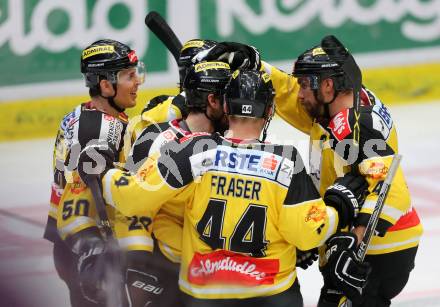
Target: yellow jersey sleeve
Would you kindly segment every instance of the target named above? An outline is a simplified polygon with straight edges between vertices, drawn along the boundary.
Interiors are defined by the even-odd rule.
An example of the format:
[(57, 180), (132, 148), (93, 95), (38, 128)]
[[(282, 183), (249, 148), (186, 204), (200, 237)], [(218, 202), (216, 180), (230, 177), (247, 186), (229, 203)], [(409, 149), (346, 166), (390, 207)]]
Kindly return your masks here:
[(161, 153), (157, 152), (150, 155), (144, 163), (139, 169), (135, 175), (118, 169), (109, 170), (103, 179), (103, 193), (106, 203), (114, 207), (125, 216), (146, 216), (155, 217), (162, 204), (176, 196), (184, 188), (185, 184), (174, 186), (170, 185), (168, 176), (172, 177), (174, 172), (168, 172), (158, 161)]
[(307, 174), (305, 168), (298, 173), (294, 175), (285, 200), (280, 212), (279, 223), (279, 231), (287, 241), (302, 250), (308, 250), (322, 245), (336, 230), (338, 226), (339, 220), (337, 212), (334, 208), (326, 206), (315, 187), (309, 175)]
[(276, 113), (289, 124), (304, 133), (309, 134), (312, 127), (313, 121), (298, 101), (299, 86), (296, 78), (263, 61), (262, 64), (262, 69), (270, 75), (275, 91), (275, 98), (274, 98), (276, 109)]

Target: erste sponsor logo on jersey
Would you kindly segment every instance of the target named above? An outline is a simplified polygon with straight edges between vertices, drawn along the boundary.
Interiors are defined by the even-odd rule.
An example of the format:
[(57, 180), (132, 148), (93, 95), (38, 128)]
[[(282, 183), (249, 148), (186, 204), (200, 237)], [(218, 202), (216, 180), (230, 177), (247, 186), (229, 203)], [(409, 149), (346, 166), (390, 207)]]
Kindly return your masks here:
[(214, 164), (218, 169), (233, 172), (240, 172), (244, 174), (255, 175), (261, 176), (272, 179), (276, 179), (276, 173), (277, 167), (281, 160), (281, 156), (276, 156), (272, 154), (261, 151), (253, 150), (243, 150), (237, 149), (227, 146), (220, 146), (217, 150)]
[(278, 164), (278, 161), (276, 160), (274, 155), (271, 155), (271, 156), (264, 158), (262, 163), (262, 167), (266, 169), (268, 169), (274, 171), (276, 168)]
[(345, 109), (347, 110), (342, 111), (335, 115), (331, 121), (330, 120), (329, 128), (331, 129), (332, 133), (337, 140), (341, 141), (347, 137), (352, 131), (350, 126), (348, 117), (349, 113), (349, 109)]
[(188, 279), (190, 283), (198, 285), (223, 284), (232, 284), (248, 286), (254, 286), (274, 284), (275, 277), (279, 271), (279, 259), (266, 259), (256, 258), (223, 250), (218, 250), (214, 252), (206, 254), (195, 253), (188, 268)]
[(269, 179), (282, 185), (288, 188), (294, 172), (294, 162), (272, 153), (254, 149), (236, 148), (225, 145), (219, 145), (217, 148), (196, 154), (190, 157), (192, 171), (195, 177), (199, 176), (208, 171), (213, 170), (252, 176)]
[[(214, 168), (223, 171), (235, 173), (239, 172), (241, 174), (261, 177), (275, 181), (285, 186), (289, 186), (292, 175), (294, 164), (292, 161), (283, 158), (275, 154), (259, 150), (233, 148), (229, 146), (218, 146), (214, 162)], [(278, 172), (281, 166), (283, 160), (283, 172)]]

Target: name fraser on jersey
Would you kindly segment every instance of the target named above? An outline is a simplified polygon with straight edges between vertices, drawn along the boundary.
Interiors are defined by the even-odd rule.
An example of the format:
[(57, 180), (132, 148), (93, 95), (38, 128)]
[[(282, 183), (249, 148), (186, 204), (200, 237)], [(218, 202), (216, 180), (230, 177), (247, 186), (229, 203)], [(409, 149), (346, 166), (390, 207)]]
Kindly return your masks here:
[(256, 181), (237, 178), (229, 178), (225, 176), (219, 176), (213, 175), (211, 179), (211, 185), (213, 192), (218, 195), (235, 197), (248, 199), (259, 200), (260, 198), (261, 183)]

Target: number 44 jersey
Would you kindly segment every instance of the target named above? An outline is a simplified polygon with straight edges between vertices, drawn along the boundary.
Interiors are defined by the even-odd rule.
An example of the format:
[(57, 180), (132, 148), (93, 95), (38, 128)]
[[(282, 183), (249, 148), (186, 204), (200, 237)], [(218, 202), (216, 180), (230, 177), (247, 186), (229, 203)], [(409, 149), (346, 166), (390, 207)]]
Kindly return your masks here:
[[(146, 215), (150, 212), (154, 213), (164, 203), (170, 199), (182, 197), (182, 203), (185, 207), (183, 233), (182, 256), (179, 284), (181, 290), (194, 297), (203, 298), (244, 298), (271, 295), (286, 291), (296, 280), (296, 247), (306, 250), (319, 246), (335, 231), (339, 217), (334, 209), (325, 205), (307, 174), (300, 156), (294, 147), (256, 143), (250, 144), (224, 138), (218, 135), (203, 134), (180, 139), (162, 146), (160, 152), (151, 155), (135, 175), (129, 175), (118, 170), (110, 170), (103, 179), (105, 200), (126, 215)], [(122, 180), (124, 185), (116, 184)]]

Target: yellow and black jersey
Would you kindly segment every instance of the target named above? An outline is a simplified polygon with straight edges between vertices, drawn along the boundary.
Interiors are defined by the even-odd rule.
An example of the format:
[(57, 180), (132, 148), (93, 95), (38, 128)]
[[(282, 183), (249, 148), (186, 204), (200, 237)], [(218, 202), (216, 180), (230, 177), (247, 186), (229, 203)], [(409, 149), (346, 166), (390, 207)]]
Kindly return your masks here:
[(296, 247), (306, 250), (319, 246), (336, 230), (338, 219), (336, 211), (324, 204), (306, 171), (299, 155), (294, 147), (265, 144), (243, 144), (223, 138), (217, 134), (211, 136), (205, 133), (182, 136), (162, 146), (159, 151), (150, 155), (136, 174), (130, 176), (118, 169), (110, 170), (103, 178), (104, 197), (106, 201), (126, 215), (144, 215), (152, 218), (154, 229), (155, 216), (163, 204), (171, 200), (177, 201), (185, 205), (181, 266), (179, 284), (182, 291), (199, 298), (243, 298), (276, 294), (288, 289), (296, 279)]
[(181, 93), (175, 96), (163, 95), (157, 96), (150, 100), (142, 111), (140, 115), (129, 119), (130, 120), (125, 137), (124, 155), (127, 157), (130, 153), (132, 147), (136, 140), (145, 128), (153, 124), (155, 125), (171, 121), (177, 119), (185, 118), (187, 115), (187, 109), (185, 103), (185, 93)]
[[(136, 140), (127, 159), (125, 168), (135, 172), (141, 167), (151, 153), (158, 151), (163, 146), (168, 143), (179, 139), (190, 134), (184, 121), (176, 119), (169, 122), (160, 124), (152, 124), (142, 131)], [(160, 207), (160, 209), (155, 216), (150, 216), (151, 219), (154, 218), (153, 229), (154, 235), (157, 240), (158, 245), (162, 253), (172, 262), (180, 262), (181, 252), (183, 220), (184, 204), (180, 203), (178, 199), (171, 199)], [(151, 232), (147, 232), (146, 236), (151, 239)]]
[(90, 191), (81, 181), (76, 171), (77, 161), (80, 151), (88, 145), (98, 141), (105, 141), (116, 149), (117, 161), (124, 158), (118, 156), (119, 152), (123, 145), (123, 135), (126, 129), (128, 119), (124, 113), (120, 113), (118, 118), (108, 115), (90, 107), (90, 103), (85, 103), (78, 106), (63, 118), (56, 138), (53, 161), (54, 173), (54, 182), (52, 186), (51, 206), (46, 234), (50, 233), (54, 237), (64, 239), (68, 236), (90, 227), (96, 227), (96, 212), (93, 199)]
[[(128, 132), (126, 135), (126, 145), (130, 143), (130, 146), (125, 146), (124, 153), (128, 157), (127, 162), (124, 168), (133, 171), (137, 170), (142, 164), (142, 162), (149, 154), (154, 139), (162, 132), (171, 127), (167, 123), (176, 122), (173, 120), (187, 117), (187, 108), (185, 104), (185, 93), (181, 93), (175, 96), (162, 95), (151, 99), (143, 110), (140, 116), (131, 119), (128, 128)], [(155, 226), (154, 230), (158, 245), (163, 254), (172, 262), (179, 262), (180, 258), (182, 225), (183, 221), (183, 206), (172, 200), (161, 208), (155, 219)], [(155, 142), (153, 147), (156, 149), (163, 141), (170, 141), (162, 135), (161, 142)], [(145, 230), (145, 236), (151, 241), (151, 233)], [(157, 127), (161, 123), (166, 123), (165, 126)], [(175, 129), (182, 129), (176, 125)], [(155, 128), (147, 128), (153, 126)]]
[(54, 243), (60, 240), (60, 237), (57, 230), (57, 213), (59, 204), (64, 188), (66, 184), (66, 180), (64, 176), (64, 163), (58, 163), (60, 167), (57, 167), (57, 161), (65, 161), (67, 154), (67, 152), (64, 140), (64, 132), (63, 125), (65, 126), (64, 119), (57, 134), (54, 146), (52, 160), (53, 180), (51, 186), (51, 194), (49, 204), (49, 209), (47, 222), (45, 227), (45, 231), (43, 237), (48, 240)]
[[(393, 155), (398, 152), (398, 143), (396, 129), (390, 113), (386, 106), (370, 91), (364, 88), (361, 92), (362, 104), (360, 108), (360, 135), (359, 146), (351, 146), (355, 121), (353, 109), (346, 109), (338, 113), (328, 123), (319, 123), (312, 120), (297, 100), (299, 88), (295, 78), (264, 62), (264, 68), (271, 76), (276, 92), (275, 100), (277, 113), (286, 121), (296, 128), (310, 135), (310, 174), (321, 196), (336, 178), (352, 170), (353, 165), (356, 171), (364, 175), (369, 184), (369, 194), (354, 225), (366, 225), (376, 203), (382, 182), (390, 166)], [(405, 249), (417, 246), (423, 230), (416, 212), (412, 206), (409, 191), (401, 167), (400, 167), (394, 179), (377, 227), (378, 232), (384, 237), (374, 236), (366, 254), (381, 254)]]

